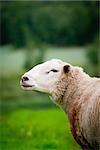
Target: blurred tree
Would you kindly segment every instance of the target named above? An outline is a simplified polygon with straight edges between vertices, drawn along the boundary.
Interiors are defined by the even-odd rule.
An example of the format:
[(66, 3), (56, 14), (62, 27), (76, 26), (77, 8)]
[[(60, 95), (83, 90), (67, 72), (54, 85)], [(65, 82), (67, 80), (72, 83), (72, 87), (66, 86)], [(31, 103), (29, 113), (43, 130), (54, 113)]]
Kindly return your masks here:
[(8, 44), (12, 44), (16, 46), (16, 47), (27, 46), (26, 42), (25, 31), (23, 31), (24, 26), (28, 28), (29, 32), (31, 32), (31, 36), (32, 40), (37, 41), (38, 41), (49, 44), (59, 45), (63, 46), (64, 45), (83, 45), (92, 42), (99, 29), (99, 1), (42, 1), (44, 2), (38, 1), (2, 1), (0, 2), (1, 8), (1, 29), (2, 27), (1, 34), (1, 45)]
[(88, 72), (90, 72), (91, 75), (96, 76), (100, 76), (100, 52), (99, 41), (100, 43), (98, 36), (97, 36), (94, 41), (92, 45), (88, 47), (90, 48), (88, 50), (87, 52), (87, 56), (89, 60), (89, 65), (87, 66)]
[(28, 26), (24, 26), (23, 28), (24, 36), (26, 40), (26, 61), (24, 67), (25, 69), (29, 69), (29, 68), (34, 66), (32, 65), (37, 65), (38, 63), (42, 63), (43, 62), (44, 52), (45, 49), (44, 48), (43, 43), (41, 43), (38, 41), (32, 39), (32, 35), (30, 29), (29, 30)]

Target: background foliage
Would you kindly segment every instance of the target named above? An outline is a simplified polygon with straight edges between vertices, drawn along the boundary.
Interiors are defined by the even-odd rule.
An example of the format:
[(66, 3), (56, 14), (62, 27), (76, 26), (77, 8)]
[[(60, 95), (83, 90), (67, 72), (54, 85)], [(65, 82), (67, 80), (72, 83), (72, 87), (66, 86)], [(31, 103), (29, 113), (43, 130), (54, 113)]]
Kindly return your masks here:
[(9, 1), (3, 2), (2, 0), (1, 5), (1, 26), (3, 27), (1, 31), (2, 37), (1, 44), (6, 44), (11, 43), (15, 45), (16, 46), (26, 46), (27, 42), (31, 42), (32, 40), (35, 42), (43, 42), (55, 45), (61, 45), (59, 46), (68, 45), (83, 45), (92, 42), (94, 38), (98, 33), (99, 27), (98, 21), (99, 13), (98, 11), (99, 3), (98, 1), (67, 1), (63, 2), (59, 1), (60, 2), (46, 1), (42, 2), (30, 1), (20, 2), (22, 1)]

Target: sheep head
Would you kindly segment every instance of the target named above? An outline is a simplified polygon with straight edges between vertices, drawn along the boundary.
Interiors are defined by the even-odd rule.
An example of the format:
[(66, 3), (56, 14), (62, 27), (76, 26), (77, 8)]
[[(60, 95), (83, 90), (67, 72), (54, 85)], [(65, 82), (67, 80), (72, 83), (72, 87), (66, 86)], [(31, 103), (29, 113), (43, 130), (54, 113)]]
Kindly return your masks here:
[(51, 92), (54, 88), (57, 82), (62, 74), (62, 72), (66, 74), (67, 73), (69, 72), (70, 65), (58, 59), (53, 59), (51, 60), (50, 60), (41, 64), (37, 65), (23, 75), (21, 79), (20, 84), (23, 89), (30, 90), (34, 90), (47, 93), (50, 94), (51, 94)]

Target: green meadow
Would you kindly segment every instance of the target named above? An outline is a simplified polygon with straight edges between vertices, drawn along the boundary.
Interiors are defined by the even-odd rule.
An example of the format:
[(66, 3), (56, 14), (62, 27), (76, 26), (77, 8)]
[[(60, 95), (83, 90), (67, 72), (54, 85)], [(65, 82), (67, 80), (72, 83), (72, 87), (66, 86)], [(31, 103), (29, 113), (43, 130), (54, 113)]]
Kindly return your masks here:
[(80, 150), (80, 149), (73, 139), (71, 135), (69, 127), (68, 120), (66, 120), (66, 117), (63, 112), (60, 111), (62, 110), (54, 109), (41, 110), (35, 111), (33, 110), (19, 109), (8, 115), (7, 117), (1, 118), (2, 122), (0, 125), (1, 130), (0, 134), (1, 140), (1, 146), (2, 150), (47, 150), (67, 150), (65, 149), (72, 150)]
[(18, 77), (16, 78), (2, 78), (2, 83), (0, 87), (1, 93), (0, 108), (0, 146), (2, 150), (80, 150), (80, 148), (77, 144), (73, 138), (71, 134), (68, 120), (65, 113), (52, 102), (47, 95), (41, 93), (37, 93), (32, 91), (25, 91), (20, 88), (19, 83), (19, 79)]

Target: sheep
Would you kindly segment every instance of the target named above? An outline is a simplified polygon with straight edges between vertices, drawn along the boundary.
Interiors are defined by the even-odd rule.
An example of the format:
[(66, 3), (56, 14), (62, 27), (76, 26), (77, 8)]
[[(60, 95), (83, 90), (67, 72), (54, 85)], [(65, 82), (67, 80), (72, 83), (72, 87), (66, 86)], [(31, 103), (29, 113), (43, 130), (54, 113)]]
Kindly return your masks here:
[(76, 66), (72, 66), (72, 65), (62, 61), (58, 59), (53, 59), (38, 65), (34, 67), (23, 75), (20, 82), (21, 86), (23, 89), (40, 91), (46, 93), (47, 93), (52, 97), (53, 101), (63, 109), (68, 116), (69, 122), (70, 122), (70, 126), (73, 136), (76, 141), (81, 147), (84, 150), (100, 150), (100, 78), (93, 78), (84, 72), (82, 68)]

